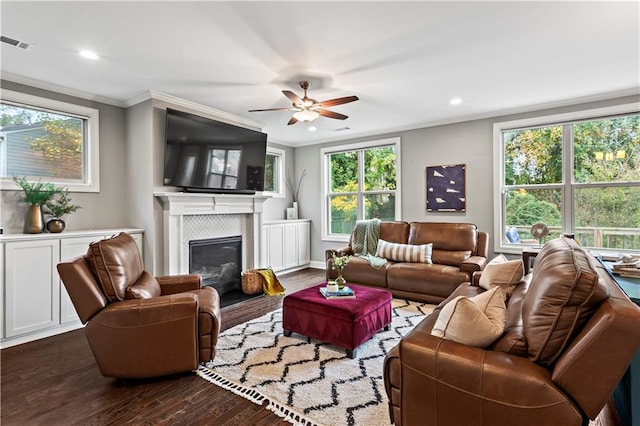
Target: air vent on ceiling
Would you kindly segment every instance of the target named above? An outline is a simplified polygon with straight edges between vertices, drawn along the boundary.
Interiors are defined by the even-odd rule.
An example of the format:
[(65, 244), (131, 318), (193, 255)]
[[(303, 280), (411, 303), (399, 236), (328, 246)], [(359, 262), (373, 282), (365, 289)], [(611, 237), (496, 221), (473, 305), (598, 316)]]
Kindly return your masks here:
[(29, 43), (4, 36), (0, 36), (0, 41), (7, 44), (20, 49), (23, 50), (30, 50), (34, 45), (31, 43)]

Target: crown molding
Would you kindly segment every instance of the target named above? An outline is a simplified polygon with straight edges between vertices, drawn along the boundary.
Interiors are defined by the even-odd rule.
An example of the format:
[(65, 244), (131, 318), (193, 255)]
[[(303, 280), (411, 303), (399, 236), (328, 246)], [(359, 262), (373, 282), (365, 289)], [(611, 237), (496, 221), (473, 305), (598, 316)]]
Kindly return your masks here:
[(125, 107), (124, 102), (114, 99), (106, 97), (59, 85), (3, 71), (0, 71), (0, 79), (19, 84), (25, 85), (39, 89), (50, 91), (61, 94), (75, 97), (92, 101), (119, 107)]

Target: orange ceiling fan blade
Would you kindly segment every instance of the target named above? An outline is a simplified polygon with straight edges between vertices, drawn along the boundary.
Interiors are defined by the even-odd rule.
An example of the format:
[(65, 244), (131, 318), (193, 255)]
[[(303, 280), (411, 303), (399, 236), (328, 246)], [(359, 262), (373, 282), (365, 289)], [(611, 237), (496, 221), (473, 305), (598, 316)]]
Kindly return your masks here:
[(288, 90), (283, 90), (282, 93), (290, 100), (296, 105), (303, 105), (304, 103), (302, 99), (297, 95), (293, 92)]
[(328, 107), (335, 106), (352, 102), (359, 100), (360, 99), (356, 96), (346, 96), (348, 97), (344, 97), (332, 99), (320, 102), (319, 102), (315, 105), (322, 107)]
[(292, 125), (298, 122), (298, 121), (295, 117), (291, 117), (291, 118), (287, 124), (288, 125)]
[(322, 109), (315, 109), (316, 112), (322, 116), (330, 118), (338, 119), (343, 120), (349, 117), (346, 115), (331, 111)]
[(286, 108), (276, 108), (262, 109), (258, 109), (250, 110), (247, 112), (258, 112), (271, 111), (286, 110), (290, 110), (290, 108), (288, 107)]

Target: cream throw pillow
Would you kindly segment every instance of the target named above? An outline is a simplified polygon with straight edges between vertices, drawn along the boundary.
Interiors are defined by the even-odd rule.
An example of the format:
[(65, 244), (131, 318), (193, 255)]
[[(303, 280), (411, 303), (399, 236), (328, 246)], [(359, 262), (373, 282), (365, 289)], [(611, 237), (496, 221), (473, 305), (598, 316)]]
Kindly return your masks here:
[(432, 243), (418, 245), (393, 243), (380, 239), (379, 238), (376, 253), (376, 257), (378, 257), (397, 262), (432, 263), (431, 254), (432, 256)]
[(524, 274), (524, 266), (521, 259), (513, 260), (509, 261), (505, 256), (501, 254), (490, 261), (483, 270), (479, 282), (479, 286), (488, 290), (496, 286), (504, 287), (508, 294), (522, 281)]
[(466, 345), (478, 347), (486, 347), (492, 344), (504, 331), (506, 323), (506, 308), (504, 300), (504, 293), (501, 287), (494, 288), (471, 298), (459, 296), (447, 303), (442, 309), (431, 331), (432, 335)]

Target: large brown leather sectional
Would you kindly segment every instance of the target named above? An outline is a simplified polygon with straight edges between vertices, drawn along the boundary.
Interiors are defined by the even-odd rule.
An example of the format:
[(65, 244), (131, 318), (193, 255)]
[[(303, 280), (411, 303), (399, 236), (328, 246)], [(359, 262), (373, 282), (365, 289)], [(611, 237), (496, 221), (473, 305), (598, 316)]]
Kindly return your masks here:
[[(432, 243), (433, 247), (432, 256), (433, 264), (388, 261), (379, 269), (375, 269), (363, 258), (353, 257), (343, 271), (343, 277), (349, 282), (387, 289), (396, 297), (431, 303), (437, 303), (448, 297), (461, 283), (469, 281), (474, 272), (482, 270), (487, 263), (488, 245), (488, 234), (477, 229), (476, 225), (464, 223), (418, 222), (387, 221), (380, 223), (380, 239), (394, 243), (418, 245)], [(348, 246), (335, 250), (326, 250), (327, 280), (336, 278), (336, 271), (332, 270), (332, 255), (353, 255), (352, 240)]]
[(581, 248), (572, 240), (561, 238), (547, 243), (536, 259), (535, 269), (514, 290), (507, 303), (507, 318), (505, 333), (488, 348), (472, 347), (431, 335), (431, 331), (443, 306), (458, 296), (471, 297), (486, 291), (478, 285), (480, 273), (474, 275), (473, 282), (462, 284), (428, 316), (401, 340), (387, 355), (384, 365), (384, 380), (389, 402), (391, 420), (397, 425), (583, 425), (598, 415), (619, 382), (640, 344), (640, 310), (621, 290), (598, 261), (588, 251)]

